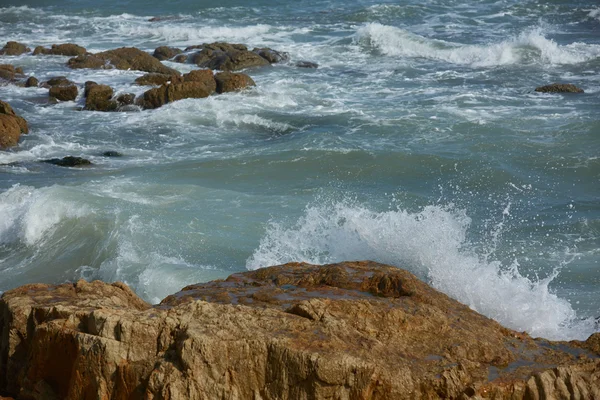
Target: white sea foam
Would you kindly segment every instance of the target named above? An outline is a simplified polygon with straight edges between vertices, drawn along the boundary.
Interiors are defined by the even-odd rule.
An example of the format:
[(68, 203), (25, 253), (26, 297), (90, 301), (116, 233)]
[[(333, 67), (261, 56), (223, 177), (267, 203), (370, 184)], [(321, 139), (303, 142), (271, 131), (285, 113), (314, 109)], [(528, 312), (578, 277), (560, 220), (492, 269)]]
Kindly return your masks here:
[(591, 60), (600, 57), (600, 46), (575, 42), (568, 45), (559, 45), (555, 41), (546, 38), (539, 27), (522, 33), (516, 37), (506, 41), (484, 45), (466, 45), (428, 38), (415, 34), (400, 28), (375, 23), (371, 23), (359, 28), (355, 37), (358, 42), (376, 48), (387, 56), (435, 59), (455, 64), (468, 65), (479, 67), (503, 65), (534, 62), (556, 64), (575, 64)]
[(279, 222), (271, 222), (258, 248), (247, 261), (247, 268), (252, 269), (294, 261), (303, 261), (316, 264), (368, 259), (408, 269), (430, 282), (433, 286), (482, 313), (513, 329), (552, 339), (585, 339), (594, 331), (593, 322), (589, 320), (578, 320), (575, 312), (567, 301), (558, 297), (549, 290), (549, 284), (558, 272), (543, 280), (531, 280), (519, 274), (517, 261), (511, 261), (506, 265), (499, 261), (491, 261), (476, 252), (466, 238), (471, 221), (464, 211), (451, 207), (429, 206), (419, 212), (413, 213), (402, 210), (375, 212), (365, 206), (343, 203), (307, 207), (305, 214), (296, 223), (289, 225)]
[(54, 231), (60, 224), (69, 219), (77, 219), (87, 214), (91, 211), (87, 206), (64, 200), (64, 196), (60, 196), (60, 192), (65, 188), (51, 187), (38, 189), (28, 186), (21, 186), (17, 184), (8, 190), (0, 194), (0, 243), (8, 243), (19, 240), (28, 246), (35, 246)]

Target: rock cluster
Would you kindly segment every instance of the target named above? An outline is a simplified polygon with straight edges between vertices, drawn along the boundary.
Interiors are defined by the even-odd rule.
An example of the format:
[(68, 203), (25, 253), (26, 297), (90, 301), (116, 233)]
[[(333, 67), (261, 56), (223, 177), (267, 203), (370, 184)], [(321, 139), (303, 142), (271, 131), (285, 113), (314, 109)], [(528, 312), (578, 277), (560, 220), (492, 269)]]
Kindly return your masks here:
[(505, 328), (424, 284), (407, 271), (370, 262), (346, 262), (322, 267), (295, 263), (232, 275), (225, 280), (190, 286), (153, 307), (143, 302), (124, 284), (80, 281), (75, 284), (53, 285), (31, 284), (4, 293), (0, 302), (0, 392), (24, 399), (411, 399), (600, 399), (600, 333), (583, 342), (558, 343), (537, 339)]
[(28, 134), (28, 125), (25, 119), (17, 115), (9, 104), (0, 100), (0, 149), (5, 149), (17, 145), (19, 139), (21, 134)]
[(91, 68), (95, 69), (110, 68), (114, 68), (124, 70), (135, 70), (158, 73), (179, 75), (179, 72), (162, 64), (159, 60), (147, 53), (136, 48), (130, 48), (125, 47), (94, 54), (86, 53), (68, 60), (67, 65), (71, 68)]
[(43, 46), (39, 46), (34, 49), (33, 55), (53, 55), (68, 56), (73, 57), (81, 55), (88, 53), (85, 48), (75, 44), (67, 43), (65, 44), (53, 44), (50, 49), (44, 48)]

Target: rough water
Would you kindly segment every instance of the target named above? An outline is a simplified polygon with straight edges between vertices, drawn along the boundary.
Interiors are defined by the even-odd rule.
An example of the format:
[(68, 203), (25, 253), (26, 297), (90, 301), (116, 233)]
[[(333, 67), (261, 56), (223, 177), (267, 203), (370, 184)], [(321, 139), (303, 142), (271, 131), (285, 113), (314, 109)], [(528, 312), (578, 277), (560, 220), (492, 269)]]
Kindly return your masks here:
[[(123, 280), (145, 299), (154, 303), (188, 284), (222, 278), (234, 272), (293, 261), (317, 263), (369, 259), (406, 268), (445, 293), (509, 327), (552, 339), (583, 339), (600, 329), (594, 319), (600, 314), (600, 8), (589, 1), (405, 1), (281, 1), (263, 0), (215, 2), (183, 0), (168, 2), (134, 0), (110, 5), (92, 1), (2, 1), (0, 5), (0, 37), (34, 46), (74, 42), (93, 52), (131, 45), (149, 52), (162, 45), (181, 47), (222, 40), (289, 52), (291, 62), (246, 71), (258, 85), (249, 91), (175, 102), (156, 110), (116, 113), (77, 111), (84, 100), (47, 105), (48, 89), (0, 86), (0, 97), (29, 121), (30, 130), (17, 147), (0, 154), (0, 292), (30, 282), (58, 283), (80, 279)], [(18, 66), (41, 81), (62, 74), (81, 85), (88, 80), (111, 85), (117, 93), (143, 93), (147, 88), (132, 84), (142, 71), (68, 69), (65, 56), (18, 56), (0, 56), (0, 62)], [(85, 157), (95, 164), (88, 168), (62, 168), (37, 161), (67, 155)], [(584, 94), (541, 94), (532, 89), (553, 82), (570, 82), (586, 90)], [(195, 67), (166, 61), (166, 65), (186, 73)], [(318, 62), (318, 69), (296, 68), (296, 61)], [(121, 152), (123, 157), (102, 157), (109, 150)]]

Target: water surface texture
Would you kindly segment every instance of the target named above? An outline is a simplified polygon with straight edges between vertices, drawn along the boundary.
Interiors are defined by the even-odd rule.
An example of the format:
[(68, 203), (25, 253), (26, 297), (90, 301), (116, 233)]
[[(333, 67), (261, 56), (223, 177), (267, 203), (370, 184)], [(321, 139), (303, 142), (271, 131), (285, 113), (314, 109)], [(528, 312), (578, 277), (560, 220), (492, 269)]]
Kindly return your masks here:
[[(248, 71), (258, 86), (246, 92), (179, 101), (155, 110), (120, 113), (77, 111), (84, 100), (47, 105), (47, 89), (1, 86), (0, 97), (29, 121), (31, 133), (15, 148), (0, 154), (0, 292), (30, 282), (58, 283), (83, 278), (126, 282), (143, 298), (154, 303), (186, 285), (225, 277), (234, 272), (293, 261), (317, 263), (369, 259), (408, 269), (442, 291), (510, 328), (553, 339), (583, 339), (599, 329), (594, 320), (600, 312), (600, 7), (589, 1), (490, 1), (442, 0), (389, 2), (376, 0), (350, 1), (235, 0), (215, 1), (127, 1), (123, 2), (3, 0), (0, 10), (0, 38), (27, 43), (28, 47), (74, 42), (94, 52), (132, 45), (149, 52), (162, 45), (185, 47), (219, 40), (289, 52), (291, 62)], [(142, 72), (114, 70), (69, 70), (66, 57), (25, 55), (0, 57), (0, 63), (11, 63), (42, 80), (62, 74), (81, 85), (88, 80), (111, 85), (117, 93), (143, 93), (147, 88), (132, 84)], [(69, 155), (88, 158), (95, 166), (78, 169), (41, 164), (38, 160)], [(533, 88), (553, 82), (568, 82), (584, 88), (585, 94), (541, 94)], [(187, 73), (195, 66), (165, 61), (166, 65)], [(298, 60), (319, 63), (318, 69), (297, 68)], [(102, 157), (104, 151), (119, 151), (124, 157)]]

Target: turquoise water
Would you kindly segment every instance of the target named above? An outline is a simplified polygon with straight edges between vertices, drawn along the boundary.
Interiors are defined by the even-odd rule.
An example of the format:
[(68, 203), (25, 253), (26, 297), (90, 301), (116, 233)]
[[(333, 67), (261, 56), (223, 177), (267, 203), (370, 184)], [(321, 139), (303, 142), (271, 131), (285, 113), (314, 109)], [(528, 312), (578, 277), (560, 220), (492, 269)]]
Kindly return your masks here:
[[(81, 278), (124, 281), (148, 301), (156, 302), (186, 285), (224, 277), (234, 272), (292, 261), (323, 263), (345, 260), (372, 259), (408, 269), (442, 291), (511, 328), (554, 339), (581, 339), (598, 330), (593, 318), (600, 314), (600, 7), (583, 1), (468, 1), (391, 2), (291, 1), (211, 2), (183, 1), (162, 2), (132, 1), (107, 4), (89, 1), (3, 2), (0, 11), (0, 37), (34, 46), (74, 42), (93, 52), (131, 45), (150, 52), (161, 45), (184, 47), (219, 40), (289, 52), (291, 63), (247, 71), (258, 85), (247, 92), (178, 101), (156, 110), (121, 113), (77, 112), (84, 99), (48, 106), (46, 89), (0, 86), (0, 96), (29, 121), (31, 131), (16, 148), (0, 154), (0, 292), (29, 282), (66, 282)], [(132, 85), (141, 72), (113, 70), (69, 70), (64, 56), (0, 56), (0, 63), (11, 63), (42, 80), (61, 74), (82, 85), (87, 79), (111, 85), (117, 92), (142, 94), (147, 88)], [(92, 168), (70, 169), (41, 164), (38, 160), (69, 155), (85, 157), (95, 163)], [(558, 81), (574, 83), (586, 91), (579, 95), (534, 93), (534, 87)], [(296, 61), (318, 62), (319, 69), (297, 69)], [(183, 72), (193, 69), (191, 64), (164, 63)], [(124, 157), (102, 157), (107, 150), (118, 150)], [(155, 23), (147, 20), (156, 16), (169, 17)]]

